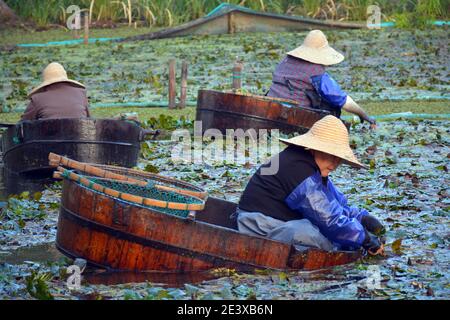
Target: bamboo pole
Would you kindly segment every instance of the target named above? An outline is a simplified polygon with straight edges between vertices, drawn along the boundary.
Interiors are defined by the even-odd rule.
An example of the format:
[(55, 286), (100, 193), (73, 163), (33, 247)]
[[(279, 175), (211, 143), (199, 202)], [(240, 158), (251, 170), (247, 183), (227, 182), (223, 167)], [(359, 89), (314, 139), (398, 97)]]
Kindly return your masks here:
[[(175, 202), (144, 197), (120, 191), (107, 187), (99, 183), (94, 182), (88, 177), (81, 176), (69, 170), (67, 170), (62, 167), (57, 167), (57, 171), (53, 172), (53, 177), (57, 179), (65, 178), (79, 183), (98, 192), (104, 193), (112, 197), (118, 198), (127, 201), (145, 205), (177, 210), (196, 211), (200, 211), (204, 209), (205, 205), (205, 201), (196, 197), (184, 196), (193, 202)], [(135, 184), (128, 182), (122, 182), (131, 186)], [(113, 181), (115, 180), (103, 179), (99, 179), (106, 181)]]
[(86, 46), (89, 42), (89, 19), (88, 12), (85, 12), (84, 17), (84, 43)]
[[(149, 181), (143, 177), (138, 179), (131, 176), (116, 173), (100, 168), (91, 165), (87, 163), (79, 162), (53, 153), (49, 153), (49, 165), (53, 167), (63, 166), (92, 175), (99, 177), (104, 178), (128, 182), (134, 183), (141, 186), (147, 186)], [(208, 195), (206, 192), (189, 190), (178, 187), (172, 187), (155, 184), (154, 187), (162, 191), (169, 191), (202, 199), (206, 199)], [(175, 179), (147, 173), (148, 175), (156, 181), (163, 183), (171, 183), (175, 185), (177, 182)], [(135, 174), (139, 172), (131, 169), (126, 170)]]
[(187, 87), (188, 67), (188, 63), (185, 61), (182, 62), (181, 82), (181, 88), (180, 99), (179, 108), (185, 108), (186, 104), (187, 91)]
[(169, 62), (169, 101), (168, 108), (171, 109), (177, 108), (176, 107), (176, 60), (174, 59), (170, 59)]
[(232, 87), (233, 91), (236, 91), (241, 89), (242, 83), (241, 78), (242, 74), (243, 66), (242, 62), (237, 59), (234, 65), (233, 69), (233, 73), (232, 78), (233, 78), (232, 83)]

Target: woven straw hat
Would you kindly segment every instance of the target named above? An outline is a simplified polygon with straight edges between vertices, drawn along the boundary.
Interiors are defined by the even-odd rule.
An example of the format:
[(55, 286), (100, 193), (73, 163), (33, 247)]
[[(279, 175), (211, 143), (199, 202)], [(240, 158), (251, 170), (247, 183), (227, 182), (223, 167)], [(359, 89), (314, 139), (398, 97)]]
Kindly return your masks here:
[(67, 74), (63, 66), (56, 62), (52, 62), (44, 69), (42, 75), (43, 79), (42, 83), (31, 91), (28, 96), (30, 96), (37, 91), (42, 88), (51, 84), (61, 82), (68, 82), (73, 83), (80, 86), (84, 88), (84, 85), (74, 80), (68, 79)]
[(299, 47), (287, 53), (288, 55), (299, 58), (314, 63), (324, 65), (331, 65), (339, 63), (344, 60), (344, 56), (331, 47), (329, 45), (327, 39), (325, 35), (322, 31), (318, 30), (311, 30), (308, 34), (304, 40), (303, 44)]
[(360, 163), (349, 146), (349, 135), (347, 129), (341, 120), (333, 116), (329, 115), (316, 122), (306, 134), (301, 135), (288, 139), (278, 139), (286, 144), (300, 146), (309, 149), (320, 151), (337, 157), (343, 160), (343, 163), (350, 165), (356, 168), (368, 168)]

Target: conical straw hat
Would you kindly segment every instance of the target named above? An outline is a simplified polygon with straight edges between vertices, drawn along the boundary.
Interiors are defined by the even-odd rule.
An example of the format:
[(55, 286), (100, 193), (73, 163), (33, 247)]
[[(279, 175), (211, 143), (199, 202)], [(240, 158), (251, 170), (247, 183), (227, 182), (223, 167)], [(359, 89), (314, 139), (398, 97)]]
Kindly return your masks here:
[(329, 45), (327, 39), (325, 35), (322, 31), (318, 30), (311, 30), (308, 34), (304, 40), (303, 44), (299, 47), (287, 53), (288, 55), (296, 57), (314, 63), (324, 65), (331, 65), (339, 63), (344, 60), (344, 56), (331, 47)]
[(84, 85), (74, 80), (68, 79), (67, 74), (63, 66), (56, 62), (52, 62), (44, 69), (42, 74), (43, 82), (38, 86), (31, 91), (28, 96), (30, 96), (37, 91), (42, 88), (51, 84), (61, 82), (68, 82), (73, 83), (80, 86), (84, 88)]
[(347, 129), (341, 120), (333, 116), (328, 115), (315, 123), (307, 133), (288, 139), (278, 139), (286, 144), (300, 146), (309, 149), (320, 151), (337, 157), (343, 160), (343, 163), (350, 165), (356, 168), (368, 168), (360, 163), (351, 149), (349, 143), (349, 135)]

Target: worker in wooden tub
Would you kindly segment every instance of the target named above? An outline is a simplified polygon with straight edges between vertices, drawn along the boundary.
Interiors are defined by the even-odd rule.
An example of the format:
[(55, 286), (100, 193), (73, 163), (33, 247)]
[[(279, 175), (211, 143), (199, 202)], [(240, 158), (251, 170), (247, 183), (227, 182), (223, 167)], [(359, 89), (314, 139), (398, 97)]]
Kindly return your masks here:
[(344, 56), (329, 46), (327, 39), (323, 32), (319, 30), (312, 30), (306, 37), (301, 46), (287, 53), (286, 57), (277, 66), (273, 74), (272, 84), (267, 95), (273, 97), (294, 100), (298, 102), (301, 107), (309, 107), (328, 111), (333, 115), (340, 117), (342, 109), (358, 116), (363, 121), (369, 122), (371, 128), (376, 128), (376, 123), (374, 118), (368, 116), (366, 112), (345, 92), (341, 89), (337, 82), (326, 72), (326, 66), (337, 64), (344, 60)]
[[(383, 225), (365, 210), (349, 205), (345, 196), (337, 190), (328, 176), (341, 164), (346, 164), (356, 168), (365, 168), (354, 155), (349, 145), (349, 134), (343, 122), (334, 116), (328, 115), (315, 123), (307, 133), (290, 139), (279, 139), (289, 146), (259, 168), (250, 180), (240, 199), (236, 213), (231, 216), (236, 219), (239, 231), (249, 235), (266, 237), (295, 245), (300, 250), (313, 247), (329, 251), (336, 250), (357, 250), (361, 247), (374, 254), (381, 253), (383, 247), (379, 237), (384, 233)], [(273, 168), (274, 161), (278, 161), (278, 170), (269, 174), (264, 169)]]
[(90, 116), (88, 102), (87, 93), (84, 85), (74, 80), (68, 78), (66, 71), (62, 65), (53, 61), (42, 71), (43, 82), (31, 91), (28, 97), (30, 101), (24, 113), (21, 117), (21, 120), (35, 120), (44, 119), (67, 118), (81, 118)]

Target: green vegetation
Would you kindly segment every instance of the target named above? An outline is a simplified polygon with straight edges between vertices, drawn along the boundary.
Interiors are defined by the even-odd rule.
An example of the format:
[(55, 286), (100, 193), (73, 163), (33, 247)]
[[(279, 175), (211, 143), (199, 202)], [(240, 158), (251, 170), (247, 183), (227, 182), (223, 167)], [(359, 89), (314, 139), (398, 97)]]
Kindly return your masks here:
[[(298, 46), (307, 32), (285, 33), (260, 33), (212, 36), (202, 36), (118, 43), (108, 42), (89, 45), (52, 46), (33, 48), (22, 48), (0, 51), (0, 78), (0, 106), (3, 111), (25, 109), (28, 100), (27, 93), (41, 82), (41, 72), (49, 62), (58, 61), (65, 67), (70, 77), (86, 85), (91, 104), (123, 104), (168, 101), (168, 60), (174, 57), (177, 61), (177, 92), (179, 92), (181, 60), (187, 60), (189, 67), (187, 101), (195, 101), (199, 89), (227, 90), (231, 88), (233, 63), (238, 55), (245, 65), (242, 75), (243, 90), (254, 94), (265, 95), (271, 84), (273, 71), (286, 52)], [(440, 61), (449, 61), (449, 51), (442, 46), (449, 34), (443, 27), (433, 30), (351, 30), (326, 32), (331, 44), (345, 55), (346, 59), (336, 66), (330, 66), (327, 70), (356, 101), (415, 100), (444, 100), (449, 98), (449, 83), (447, 66)]]
[[(118, 115), (122, 113), (137, 113), (139, 121), (155, 125), (155, 129), (159, 124), (163, 124), (168, 121), (172, 122), (175, 119), (195, 120), (196, 107), (189, 107), (182, 109), (169, 110), (168, 108), (123, 108), (115, 107), (113, 108), (98, 108), (92, 109), (92, 116), (98, 118), (110, 118)], [(389, 101), (368, 101), (360, 103), (370, 115), (380, 115), (394, 113), (408, 112), (419, 113), (440, 114), (449, 113), (448, 101), (401, 101), (397, 102)], [(20, 113), (0, 113), (0, 122), (7, 123), (13, 123), (19, 121), (20, 117)], [(350, 115), (344, 112), (343, 115)], [(165, 129), (170, 129), (171, 125)]]
[(19, 195), (10, 196), (5, 207), (0, 212), (0, 230), (15, 230), (19, 228), (24, 228), (27, 222), (42, 220), (46, 217), (47, 213), (46, 211), (51, 208), (55, 208), (55, 205), (51, 205), (39, 201), (41, 197), (41, 193), (36, 193), (32, 195), (27, 191)]
[[(54, 41), (74, 40), (74, 36), (73, 33), (66, 29), (59, 28), (57, 29), (51, 29), (44, 32), (31, 30), (17, 29), (0, 29), (0, 46), (5, 45), (11, 45), (23, 43), (44, 43)], [(96, 38), (127, 37), (150, 32), (156, 31), (159, 29), (155, 27), (145, 27), (131, 28), (127, 26), (120, 26), (113, 29), (100, 28), (92, 29), (90, 31), (90, 38)]]
[(49, 273), (39, 273), (38, 271), (32, 270), (31, 275), (25, 278), (27, 292), (34, 298), (40, 300), (53, 300), (54, 298), (49, 290), (48, 283), (52, 280), (53, 276)]
[[(219, 5), (222, 1), (212, 0), (194, 0), (190, 1), (178, 0), (125, 0), (121, 1), (99, 0), (6, 0), (7, 4), (20, 16), (26, 19), (31, 20), (41, 27), (56, 23), (64, 25), (68, 15), (64, 10), (71, 5), (74, 4), (88, 11), (92, 22), (112, 21), (117, 22), (124, 22), (130, 25), (136, 22), (150, 26), (156, 25), (161, 26), (170, 26), (186, 22), (203, 16)], [(299, 15), (323, 19), (356, 20), (365, 20), (367, 16), (366, 7), (372, 4), (380, 6), (384, 18), (397, 18), (402, 21), (415, 22), (410, 18), (423, 19), (448, 18), (448, 0), (402, 0), (398, 1), (380, 0), (374, 3), (367, 0), (345, 0), (341, 1), (329, 0), (232, 0), (227, 2), (248, 7), (255, 10), (277, 13)]]
[(398, 27), (402, 28), (423, 27), (427, 26), (427, 20), (433, 20), (440, 17), (444, 17), (448, 18), (448, 0), (417, 0), (412, 2), (409, 6), (414, 6), (414, 10), (405, 10), (401, 12), (393, 14), (392, 18), (396, 21)]

